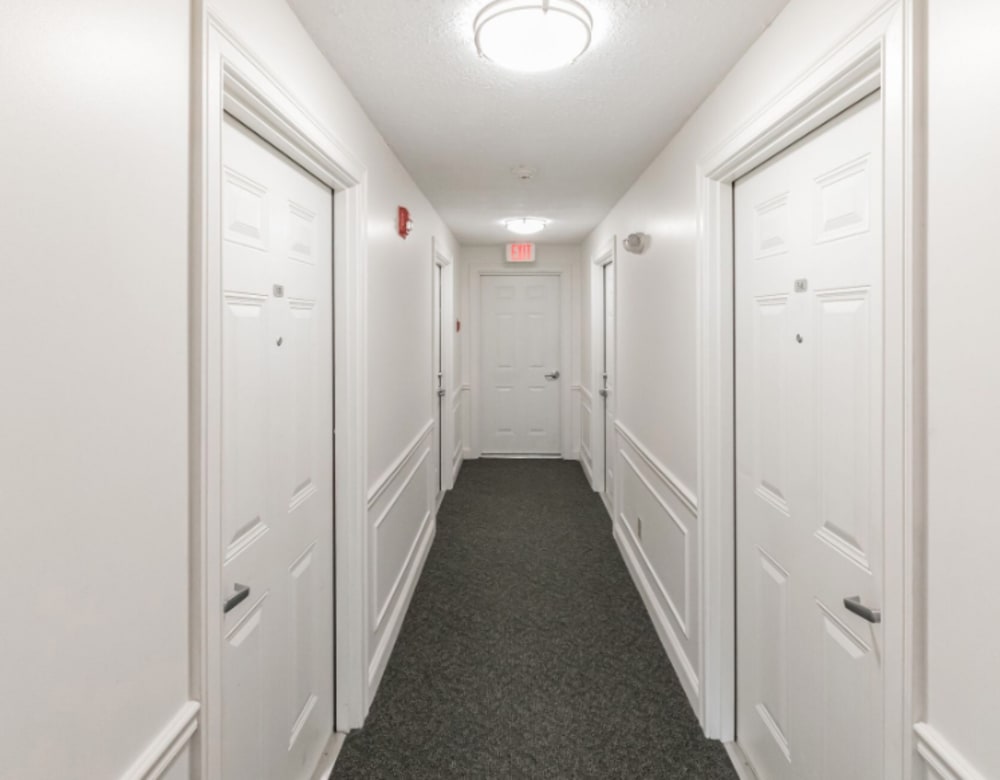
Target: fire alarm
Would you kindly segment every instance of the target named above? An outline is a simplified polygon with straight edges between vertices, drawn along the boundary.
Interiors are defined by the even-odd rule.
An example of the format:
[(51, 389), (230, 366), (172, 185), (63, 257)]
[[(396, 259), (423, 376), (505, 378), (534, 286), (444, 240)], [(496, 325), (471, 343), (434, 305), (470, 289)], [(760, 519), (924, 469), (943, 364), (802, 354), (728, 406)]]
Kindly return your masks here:
[(408, 211), (405, 207), (400, 206), (398, 209), (398, 233), (404, 240), (409, 235), (413, 228), (413, 221)]

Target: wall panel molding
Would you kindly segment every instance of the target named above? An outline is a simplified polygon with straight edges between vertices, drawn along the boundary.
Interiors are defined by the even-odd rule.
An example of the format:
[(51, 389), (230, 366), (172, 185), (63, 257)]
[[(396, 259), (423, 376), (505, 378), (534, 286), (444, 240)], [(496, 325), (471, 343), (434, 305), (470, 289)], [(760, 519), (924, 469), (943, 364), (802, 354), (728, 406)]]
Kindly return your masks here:
[(423, 442), (432, 430), (434, 426), (434, 420), (429, 420), (403, 452), (383, 473), (369, 490), (367, 504), (369, 511), (375, 505), (395, 479), (396, 480), (406, 467), (408, 462), (412, 461)]
[(670, 489), (692, 514), (697, 515), (698, 511), (698, 503), (695, 493), (689, 488), (655, 457), (649, 451), (626, 426), (616, 420), (615, 429), (642, 459)]
[(198, 715), (201, 705), (195, 701), (187, 701), (177, 712), (130, 767), (122, 774), (120, 780), (156, 780), (164, 775), (178, 755), (186, 748), (198, 727)]
[(986, 776), (981, 773), (932, 725), (921, 722), (914, 726), (917, 752), (924, 761), (928, 769), (927, 780), (986, 780)]

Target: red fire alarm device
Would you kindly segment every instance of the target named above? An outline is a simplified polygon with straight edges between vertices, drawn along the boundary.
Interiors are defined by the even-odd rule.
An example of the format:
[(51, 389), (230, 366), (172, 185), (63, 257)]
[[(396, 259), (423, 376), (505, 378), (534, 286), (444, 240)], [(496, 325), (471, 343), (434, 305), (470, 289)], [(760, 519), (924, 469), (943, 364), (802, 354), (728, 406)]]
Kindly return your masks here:
[(405, 207), (400, 206), (398, 209), (398, 233), (404, 240), (409, 235), (413, 227), (413, 221), (408, 211)]
[(515, 243), (506, 245), (506, 262), (511, 263), (534, 263), (536, 258), (535, 255), (535, 245), (532, 243)]

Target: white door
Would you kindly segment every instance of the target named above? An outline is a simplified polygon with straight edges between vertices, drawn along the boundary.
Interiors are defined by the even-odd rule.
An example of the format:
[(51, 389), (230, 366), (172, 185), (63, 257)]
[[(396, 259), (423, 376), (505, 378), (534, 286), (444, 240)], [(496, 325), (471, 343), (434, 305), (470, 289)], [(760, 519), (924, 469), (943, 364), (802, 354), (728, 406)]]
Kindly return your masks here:
[(482, 451), (484, 455), (558, 455), (560, 451), (560, 350), (559, 277), (552, 275), (484, 275), (481, 282)]
[(227, 780), (295, 780), (309, 778), (333, 729), (332, 566), (333, 524), (332, 268), (332, 195), (329, 190), (236, 121), (227, 117), (223, 128), (222, 325), (220, 363), (222, 391), (222, 584), (228, 603), (219, 610), (223, 621), (222, 694), (223, 777)]
[(601, 369), (601, 386), (599, 393), (603, 402), (603, 419), (604, 487), (603, 498), (610, 514), (614, 517), (615, 473), (615, 439), (614, 416), (615, 397), (614, 393), (615, 339), (615, 272), (613, 263), (607, 263), (602, 268), (603, 298), (603, 323), (602, 332), (603, 346), (602, 350), (603, 358)]
[(741, 180), (735, 185), (737, 492), (737, 739), (761, 780), (877, 780), (881, 775), (883, 626), (849, 610), (844, 598), (858, 597), (862, 608), (879, 608), (882, 594), (882, 300), (883, 296), (881, 107), (878, 94), (867, 98)]
[(443, 437), (443, 428), (445, 401), (445, 381), (443, 365), (443, 347), (442, 296), (443, 268), (436, 261), (433, 265), (432, 282), (432, 362), (433, 380), (434, 438), (434, 463), (432, 467), (435, 493), (439, 500), (444, 490), (445, 465), (443, 460), (446, 449)]

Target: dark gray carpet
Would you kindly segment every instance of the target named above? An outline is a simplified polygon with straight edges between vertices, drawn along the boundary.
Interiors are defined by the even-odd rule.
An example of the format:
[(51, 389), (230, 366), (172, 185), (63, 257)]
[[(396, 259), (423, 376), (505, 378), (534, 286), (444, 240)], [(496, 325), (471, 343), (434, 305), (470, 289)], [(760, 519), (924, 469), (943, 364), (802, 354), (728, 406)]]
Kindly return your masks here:
[(720, 743), (705, 740), (611, 536), (611, 522), (576, 462), (484, 460), (466, 463), (455, 490), (447, 496), (439, 514), (437, 536), (365, 728), (348, 736), (334, 771), (333, 778), (736, 778)]

